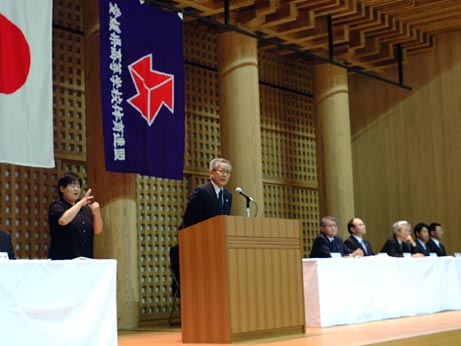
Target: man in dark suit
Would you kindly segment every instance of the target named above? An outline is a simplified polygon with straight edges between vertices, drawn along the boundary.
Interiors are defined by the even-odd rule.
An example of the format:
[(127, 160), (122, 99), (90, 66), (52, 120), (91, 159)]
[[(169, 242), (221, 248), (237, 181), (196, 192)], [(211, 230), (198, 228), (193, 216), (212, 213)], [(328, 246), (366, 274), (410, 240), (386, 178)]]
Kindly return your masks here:
[(345, 248), (341, 237), (337, 236), (338, 231), (337, 226), (337, 219), (331, 216), (326, 216), (321, 218), (320, 225), (320, 231), (319, 235), (315, 239), (309, 257), (312, 258), (327, 258), (332, 257), (332, 253), (338, 253), (342, 256), (346, 256), (350, 255), (357, 256), (363, 256), (363, 252), (360, 248), (351, 253)]
[(405, 253), (410, 253), (412, 257), (421, 257), (425, 255), (416, 252), (416, 243), (411, 236), (410, 232), (411, 226), (409, 222), (402, 220), (394, 223), (393, 228), (393, 236), (388, 239), (381, 250), (381, 252), (387, 253), (389, 256), (396, 257), (403, 257)]
[(416, 252), (424, 254), (424, 256), (429, 256), (430, 252), (426, 244), (430, 237), (429, 236), (428, 226), (426, 224), (422, 223), (418, 223), (414, 228), (414, 232), (416, 245)]
[[(215, 158), (210, 163), (210, 181), (197, 187), (192, 193), (187, 205), (182, 224), (179, 228), (180, 230), (206, 220), (212, 217), (220, 215), (230, 215), (232, 202), (232, 194), (224, 187), (228, 182), (232, 172), (232, 166), (228, 160), (221, 158)], [(179, 257), (179, 249), (177, 244), (170, 249), (170, 261), (177, 280), (180, 284)]]
[(357, 218), (353, 218), (348, 222), (347, 227), (350, 237), (345, 240), (344, 244), (348, 251), (352, 253), (358, 249), (362, 249), (364, 256), (370, 256), (374, 255), (374, 253), (371, 244), (368, 240), (363, 239), (363, 235), (366, 234), (366, 226), (362, 219)]
[(429, 232), (430, 239), (426, 244), (429, 250), (429, 252), (436, 253), (437, 253), (437, 256), (447, 256), (447, 254), (445, 250), (445, 248), (441, 242), (441, 239), (443, 235), (443, 230), (441, 224), (437, 223), (431, 223), (428, 228)]
[(0, 230), (0, 252), (4, 252), (8, 253), (9, 260), (10, 259), (15, 259), (14, 248), (12, 243), (10, 234), (7, 232)]
[(193, 191), (186, 208), (183, 220), (182, 228), (188, 227), (205, 220), (218, 215), (230, 215), (232, 200), (232, 194), (226, 189), (224, 187), (228, 182), (230, 178), (232, 170), (231, 164), (228, 160), (221, 158), (215, 158), (210, 163), (210, 181), (204, 184), (199, 186)]

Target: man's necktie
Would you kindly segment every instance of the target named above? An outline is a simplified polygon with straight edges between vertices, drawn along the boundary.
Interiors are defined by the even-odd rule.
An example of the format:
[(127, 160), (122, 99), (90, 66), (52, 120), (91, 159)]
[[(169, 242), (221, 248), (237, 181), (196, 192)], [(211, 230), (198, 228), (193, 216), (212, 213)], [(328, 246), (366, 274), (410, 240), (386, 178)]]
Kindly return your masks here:
[(364, 241), (362, 239), (361, 244), (361, 246), (363, 250), (365, 255), (369, 254), (368, 253), (366, 245)]
[(423, 254), (428, 255), (429, 253), (429, 252), (426, 246), (423, 242), (420, 242), (420, 244), (423, 249)]
[(224, 214), (223, 203), (224, 205), (223, 194), (223, 189), (221, 189), (219, 190), (218, 199), (218, 203), (220, 210), (220, 214)]
[(334, 241), (333, 239), (331, 242), (331, 244), (333, 252), (338, 252), (338, 250), (335, 242)]
[(444, 246), (440, 243), (439, 242), (439, 247), (441, 251), (442, 256), (446, 256), (446, 252)]

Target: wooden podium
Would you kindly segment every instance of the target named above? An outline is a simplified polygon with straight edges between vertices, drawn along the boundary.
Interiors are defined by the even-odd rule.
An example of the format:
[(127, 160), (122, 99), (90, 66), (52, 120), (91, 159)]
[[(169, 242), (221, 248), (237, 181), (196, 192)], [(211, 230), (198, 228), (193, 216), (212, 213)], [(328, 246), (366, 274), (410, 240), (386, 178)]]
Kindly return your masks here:
[(302, 245), (299, 220), (295, 220), (225, 216), (217, 216), (179, 231), (181, 287), (181, 308), (182, 342), (187, 343), (228, 343), (250, 339), (295, 334), (303, 334), (305, 330), (302, 270)]

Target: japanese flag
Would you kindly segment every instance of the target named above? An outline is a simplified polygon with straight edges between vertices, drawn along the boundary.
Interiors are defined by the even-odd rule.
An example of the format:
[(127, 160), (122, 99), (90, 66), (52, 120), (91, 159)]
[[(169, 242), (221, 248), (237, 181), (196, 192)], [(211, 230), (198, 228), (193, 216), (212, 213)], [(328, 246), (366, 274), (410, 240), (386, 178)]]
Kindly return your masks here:
[(54, 167), (53, 149), (53, 110), (52, 87), (52, 47), (51, 43), (52, 31), (52, 0), (0, 0), (0, 162), (28, 166), (49, 168)]

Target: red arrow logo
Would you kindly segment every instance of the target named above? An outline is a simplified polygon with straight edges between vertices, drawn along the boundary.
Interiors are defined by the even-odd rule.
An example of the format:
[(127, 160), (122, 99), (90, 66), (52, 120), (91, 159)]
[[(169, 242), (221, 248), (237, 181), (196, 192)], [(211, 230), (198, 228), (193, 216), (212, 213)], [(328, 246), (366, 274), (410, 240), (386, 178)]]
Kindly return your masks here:
[(29, 73), (31, 60), (30, 49), (23, 33), (17, 26), (6, 17), (0, 13), (0, 69), (0, 93), (11, 94), (18, 90), (26, 81)]
[(174, 75), (161, 72), (152, 69), (152, 53), (141, 58), (129, 66), (130, 74), (138, 94), (127, 100), (141, 115), (148, 123), (150, 127), (155, 120), (162, 106), (167, 107), (174, 114)]

